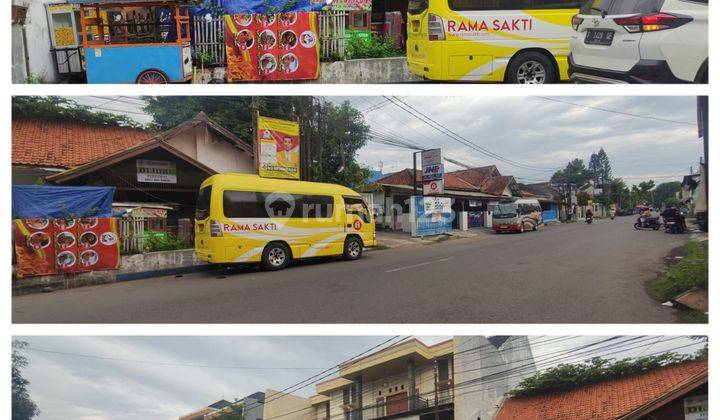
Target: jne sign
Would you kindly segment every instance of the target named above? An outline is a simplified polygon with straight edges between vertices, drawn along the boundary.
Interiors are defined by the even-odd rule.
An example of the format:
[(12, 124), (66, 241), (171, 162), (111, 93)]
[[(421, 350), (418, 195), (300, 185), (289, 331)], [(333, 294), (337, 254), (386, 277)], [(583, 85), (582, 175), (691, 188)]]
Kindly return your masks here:
[(444, 164), (434, 164), (423, 167), (423, 172), (422, 177), (423, 181), (427, 181), (438, 180), (443, 179), (444, 175)]

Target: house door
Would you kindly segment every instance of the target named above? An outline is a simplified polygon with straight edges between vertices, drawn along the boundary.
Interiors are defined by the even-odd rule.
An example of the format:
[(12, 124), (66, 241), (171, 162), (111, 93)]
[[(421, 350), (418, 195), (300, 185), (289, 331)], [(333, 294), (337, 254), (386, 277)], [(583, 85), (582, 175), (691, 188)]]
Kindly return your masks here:
[(408, 411), (408, 399), (407, 392), (404, 392), (386, 397), (386, 403), (385, 401), (386, 409), (386, 414), (387, 416)]

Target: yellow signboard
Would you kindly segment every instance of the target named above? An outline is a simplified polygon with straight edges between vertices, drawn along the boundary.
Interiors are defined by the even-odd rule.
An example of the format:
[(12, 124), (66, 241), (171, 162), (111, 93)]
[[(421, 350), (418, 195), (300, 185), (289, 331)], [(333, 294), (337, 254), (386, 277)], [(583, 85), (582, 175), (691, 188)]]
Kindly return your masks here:
[(300, 179), (300, 163), (299, 126), (297, 122), (257, 116), (257, 136), (258, 172), (261, 177), (277, 178)]

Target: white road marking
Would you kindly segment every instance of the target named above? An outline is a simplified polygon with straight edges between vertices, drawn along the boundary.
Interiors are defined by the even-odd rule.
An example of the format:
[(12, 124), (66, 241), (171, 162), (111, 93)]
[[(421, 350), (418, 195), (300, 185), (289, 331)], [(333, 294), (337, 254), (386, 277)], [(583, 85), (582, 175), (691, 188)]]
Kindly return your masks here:
[(437, 260), (429, 261), (412, 265), (400, 267), (398, 268), (387, 270), (386, 273), (388, 273), (409, 269), (424, 266), (440, 262), (451, 260), (454, 257), (448, 257), (446, 258), (439, 259)]

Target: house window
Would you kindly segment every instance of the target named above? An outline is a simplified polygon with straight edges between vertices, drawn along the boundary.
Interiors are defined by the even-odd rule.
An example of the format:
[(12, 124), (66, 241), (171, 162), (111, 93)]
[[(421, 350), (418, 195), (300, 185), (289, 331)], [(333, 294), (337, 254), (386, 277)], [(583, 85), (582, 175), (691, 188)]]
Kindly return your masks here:
[(441, 359), (437, 361), (438, 367), (438, 380), (440, 381), (444, 381), (449, 379), (449, 359)]

